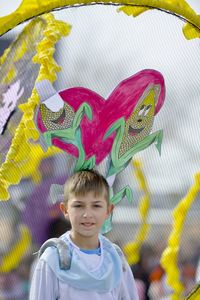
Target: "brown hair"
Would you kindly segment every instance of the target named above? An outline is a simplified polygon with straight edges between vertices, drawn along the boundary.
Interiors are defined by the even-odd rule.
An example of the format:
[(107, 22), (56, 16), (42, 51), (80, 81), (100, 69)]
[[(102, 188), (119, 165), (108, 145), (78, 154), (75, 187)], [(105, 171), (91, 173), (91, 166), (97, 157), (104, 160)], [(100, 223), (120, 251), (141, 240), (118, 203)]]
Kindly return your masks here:
[(70, 177), (67, 180), (64, 186), (64, 201), (66, 205), (71, 196), (85, 196), (88, 192), (93, 192), (95, 197), (104, 195), (107, 202), (108, 204), (109, 202), (109, 186), (106, 180), (100, 173), (95, 170), (82, 170), (75, 173)]

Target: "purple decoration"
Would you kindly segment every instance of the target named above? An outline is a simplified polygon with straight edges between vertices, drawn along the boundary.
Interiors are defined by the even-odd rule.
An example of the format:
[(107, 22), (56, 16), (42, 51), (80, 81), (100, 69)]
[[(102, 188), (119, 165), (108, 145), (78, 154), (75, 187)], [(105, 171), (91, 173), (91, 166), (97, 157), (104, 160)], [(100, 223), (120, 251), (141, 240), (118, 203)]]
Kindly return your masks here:
[(51, 220), (61, 214), (59, 208), (59, 204), (53, 204), (49, 203), (48, 197), (50, 188), (52, 184), (64, 184), (68, 176), (61, 176), (56, 178), (53, 176), (46, 180), (42, 181), (40, 185), (35, 187), (34, 191), (29, 197), (22, 218), (22, 222), (26, 224), (30, 228), (32, 235), (33, 242), (41, 245), (48, 237), (48, 227)]

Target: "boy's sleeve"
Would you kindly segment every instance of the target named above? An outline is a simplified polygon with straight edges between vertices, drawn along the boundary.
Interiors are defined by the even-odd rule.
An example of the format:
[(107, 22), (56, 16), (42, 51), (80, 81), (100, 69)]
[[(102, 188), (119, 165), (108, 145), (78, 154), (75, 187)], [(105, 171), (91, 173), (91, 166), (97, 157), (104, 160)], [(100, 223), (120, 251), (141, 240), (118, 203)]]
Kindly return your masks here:
[(58, 280), (54, 273), (53, 272), (44, 260), (39, 260), (34, 271), (33, 277), (31, 281), (31, 287), (30, 289), (29, 300), (42, 300), (46, 299), (50, 300), (54, 300), (58, 299)]
[(122, 286), (122, 299), (131, 300), (139, 300), (138, 294), (134, 278), (130, 267), (127, 262), (125, 271), (123, 271)]

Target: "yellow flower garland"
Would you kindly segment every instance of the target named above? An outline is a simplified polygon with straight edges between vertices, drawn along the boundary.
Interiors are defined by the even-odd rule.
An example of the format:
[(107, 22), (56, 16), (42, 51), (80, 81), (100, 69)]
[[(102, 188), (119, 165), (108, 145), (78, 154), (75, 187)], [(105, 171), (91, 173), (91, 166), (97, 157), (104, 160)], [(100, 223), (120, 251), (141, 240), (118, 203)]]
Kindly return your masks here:
[(31, 239), (31, 235), (29, 230), (27, 226), (24, 225), (20, 225), (20, 238), (17, 242), (5, 256), (1, 259), (0, 266), (0, 273), (7, 273), (17, 268), (21, 261), (24, 256), (30, 247), (31, 245), (32, 240)]
[[(171, 300), (183, 300), (183, 295), (184, 287), (180, 281), (180, 277), (177, 260), (178, 260), (178, 254), (180, 247), (180, 242), (181, 234), (183, 230), (184, 223), (190, 208), (200, 190), (200, 173), (195, 174), (195, 182), (189, 190), (187, 194), (179, 203), (173, 212), (173, 228), (169, 237), (168, 241), (168, 245), (162, 255), (161, 260), (161, 264), (166, 272), (167, 280), (168, 285), (172, 288), (174, 293), (171, 296)], [(148, 233), (149, 228), (149, 224), (147, 224), (147, 221), (150, 204), (150, 192), (141, 168), (141, 164), (138, 160), (134, 160), (133, 165), (135, 169), (135, 174), (137, 179), (139, 183), (140, 189), (144, 191), (144, 196), (140, 199), (139, 206), (139, 210), (142, 222), (138, 231), (136, 235), (135, 241), (126, 244), (123, 249), (128, 261), (130, 265), (137, 263), (139, 259), (139, 251)], [(190, 296), (190, 299), (198, 299), (194, 297)]]
[(0, 35), (4, 34), (4, 33), (18, 25), (20, 23), (34, 17), (53, 10), (59, 8), (67, 6), (85, 5), (89, 5), (92, 3), (114, 4), (123, 5), (120, 10), (125, 12), (127, 15), (131, 15), (136, 16), (147, 10), (152, 9), (158, 9), (165, 12), (174, 14), (181, 17), (186, 23), (183, 29), (183, 32), (186, 38), (190, 39), (200, 37), (200, 17), (190, 6), (185, 0), (132, 0), (131, 2), (128, 0), (114, 0), (110, 1), (106, 0), (101, 1), (95, 0), (53, 0), (49, 1), (45, 0), (31, 0), (31, 4), (29, 0), (22, 0), (21, 4), (14, 12), (9, 15), (0, 18)]
[(149, 230), (149, 225), (147, 222), (148, 215), (150, 206), (150, 194), (147, 182), (143, 173), (142, 170), (141, 162), (138, 161), (140, 160), (133, 160), (133, 166), (135, 170), (135, 175), (139, 185), (140, 191), (141, 189), (144, 193), (139, 202), (139, 211), (141, 219), (141, 223), (140, 227), (137, 232), (136, 235), (135, 241), (127, 243), (124, 247), (123, 249), (126, 256), (129, 264), (132, 265), (137, 263), (139, 259), (139, 253), (141, 246), (146, 238)]
[(161, 266), (165, 269), (167, 277), (167, 282), (169, 286), (173, 289), (174, 293), (171, 297), (172, 300), (183, 300), (183, 292), (184, 288), (180, 280), (180, 276), (179, 271), (177, 265), (178, 256), (178, 252), (180, 247), (180, 241), (181, 235), (186, 217), (189, 210), (197, 195), (200, 190), (200, 173), (196, 173), (194, 177), (194, 184), (190, 188), (187, 194), (179, 203), (173, 212), (173, 228), (169, 237), (168, 242), (168, 246), (164, 251), (161, 258)]
[[(43, 151), (40, 145), (34, 146), (36, 145), (29, 143), (30, 138), (35, 141), (39, 138), (39, 134), (36, 128), (33, 120), (35, 107), (39, 104), (39, 99), (35, 88), (34, 88), (31, 96), (26, 103), (19, 106), (19, 108), (24, 112), (20, 123), (17, 128), (10, 148), (7, 154), (5, 162), (1, 165), (0, 172), (0, 190), (1, 200), (5, 200), (9, 199), (9, 194), (8, 189), (11, 184), (17, 184), (20, 182), (21, 178), (27, 175), (34, 177), (33, 172), (38, 171), (33, 168), (32, 161), (37, 165), (42, 158), (61, 152), (57, 148), (53, 147), (45, 153)], [(44, 37), (38, 45), (37, 50), (37, 54), (34, 56), (33, 61), (41, 65), (37, 80), (49, 79), (52, 83), (56, 78), (56, 72), (60, 71), (60, 67), (56, 63), (53, 57), (56, 42), (63, 36), (69, 34), (71, 26), (61, 21), (58, 21), (54, 19), (53, 15), (49, 14), (42, 16), (42, 18), (46, 23), (46, 27), (43, 33)], [(8, 49), (1, 60), (1, 62), (5, 60), (9, 51)], [(32, 147), (41, 153), (37, 155), (35, 151), (31, 150)], [(26, 34), (29, 34), (27, 28), (25, 28)], [(22, 48), (18, 53), (24, 50), (22, 44)]]

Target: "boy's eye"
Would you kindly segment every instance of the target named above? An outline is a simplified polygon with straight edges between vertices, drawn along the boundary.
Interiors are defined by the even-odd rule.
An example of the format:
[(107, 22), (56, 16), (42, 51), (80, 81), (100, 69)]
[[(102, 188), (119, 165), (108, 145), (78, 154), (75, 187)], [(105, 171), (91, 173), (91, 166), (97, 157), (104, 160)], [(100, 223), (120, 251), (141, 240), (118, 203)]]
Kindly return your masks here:
[(81, 205), (79, 204), (75, 205), (72, 207), (81, 207)]
[(101, 207), (101, 205), (95, 204), (94, 207)]

